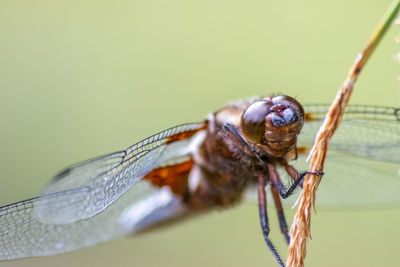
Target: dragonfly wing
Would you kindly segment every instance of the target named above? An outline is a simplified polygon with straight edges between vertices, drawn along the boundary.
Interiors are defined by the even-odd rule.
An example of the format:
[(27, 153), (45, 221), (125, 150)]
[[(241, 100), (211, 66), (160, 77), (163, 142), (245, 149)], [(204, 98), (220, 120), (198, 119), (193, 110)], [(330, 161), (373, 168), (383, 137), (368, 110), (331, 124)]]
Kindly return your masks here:
[[(178, 157), (190, 153), (190, 136), (205, 128), (205, 123), (179, 125), (149, 137), (122, 151), (100, 157), (77, 164), (65, 169), (53, 178), (45, 190), (42, 197), (33, 202), (33, 208), (37, 217), (42, 223), (55, 224), (68, 224), (94, 216), (105, 209), (125, 193), (145, 175), (153, 169), (171, 158)], [(51, 195), (52, 197), (45, 197)]]
[[(39, 219), (35, 213), (34, 208), (37, 204), (43, 205), (43, 198), (46, 198), (46, 204), (57, 200), (57, 196), (51, 195), (36, 198), (20, 202), (0, 208), (0, 260), (8, 260), (18, 258), (37, 256), (46, 256), (65, 252), (77, 249), (119, 237), (131, 231), (131, 228), (126, 225), (124, 221), (121, 221), (122, 214), (145, 199), (156, 196), (161, 191), (153, 187), (147, 181), (141, 181), (133, 187), (101, 212), (95, 216), (69, 224), (62, 224), (44, 223)], [(69, 197), (74, 197), (73, 193)]]
[[(154, 183), (155, 176), (160, 172), (155, 171), (148, 179), (145, 175), (156, 167), (160, 169), (168, 168), (172, 174), (184, 174), (189, 172), (192, 162), (191, 153), (197, 144), (190, 136), (204, 129), (205, 124), (192, 124), (173, 128), (156, 135), (151, 139), (146, 139), (129, 148), (124, 152), (118, 152), (74, 165), (63, 171), (52, 180), (44, 195), (6, 206), (0, 207), (0, 260), (7, 260), (24, 257), (52, 255), (77, 249), (119, 237), (125, 234), (134, 232), (164, 220), (186, 214), (186, 208), (180, 196), (172, 193), (170, 186)], [(117, 185), (109, 185), (109, 180)], [(140, 168), (133, 172), (131, 168)], [(174, 166), (180, 166), (179, 170)], [(144, 159), (150, 162), (143, 162)], [(104, 194), (108, 194), (104, 199)], [(101, 193), (96, 194), (92, 191)]]
[[(348, 207), (363, 208), (391, 207), (400, 205), (400, 176), (399, 172), (400, 164), (373, 160), (366, 158), (333, 151), (328, 153), (332, 154), (332, 160), (327, 163), (325, 172), (327, 175), (323, 177), (317, 192), (317, 205), (322, 207), (331, 208), (344, 208)], [(349, 166), (344, 169), (343, 166)]]
[[(317, 192), (317, 205), (323, 207), (362, 207), (369, 208), (387, 206), (398, 206), (400, 202), (400, 114), (399, 109), (367, 106), (349, 106), (346, 110), (342, 123), (333, 137), (329, 147), (324, 169), (324, 174)], [(299, 136), (298, 144), (299, 150), (307, 151), (313, 144), (315, 137), (328, 106), (306, 106), (305, 110), (309, 121), (305, 123), (303, 131)], [(300, 171), (308, 170), (308, 165), (305, 161), (305, 156), (309, 153), (305, 153), (296, 161), (290, 162)]]
[[(342, 122), (333, 137), (328, 150), (334, 150), (353, 155), (360, 156), (380, 161), (388, 161), (396, 163), (400, 163), (400, 109), (393, 108), (366, 106), (349, 106), (346, 110)], [(313, 145), (316, 133), (320, 126), (322, 120), (328, 109), (328, 106), (305, 106), (306, 116), (306, 122), (302, 132), (299, 137), (298, 146), (302, 146), (309, 147)]]

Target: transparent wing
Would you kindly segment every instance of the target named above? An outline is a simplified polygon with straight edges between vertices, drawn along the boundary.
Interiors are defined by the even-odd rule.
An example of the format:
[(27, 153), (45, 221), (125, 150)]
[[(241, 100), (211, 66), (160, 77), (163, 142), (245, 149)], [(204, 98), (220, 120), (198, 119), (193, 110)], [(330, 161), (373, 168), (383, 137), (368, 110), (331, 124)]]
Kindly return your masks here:
[(55, 176), (42, 196), (5, 206), (0, 207), (0, 260), (4, 260), (25, 257), (51, 255), (76, 249), (118, 237), (130, 231), (129, 227), (120, 221), (122, 214), (127, 210), (132, 208), (137, 201), (142, 201), (159, 192), (147, 182), (140, 179), (155, 167), (184, 160), (190, 155), (192, 148), (190, 144), (190, 136), (204, 128), (205, 123), (183, 125), (169, 129), (147, 138), (123, 151), (100, 157), (71, 166)]
[[(68, 251), (91, 245), (118, 237), (127, 233), (127, 229), (121, 226), (119, 220), (122, 213), (129, 207), (139, 200), (151, 195), (155, 192), (150, 188), (150, 184), (145, 182), (139, 182), (130, 190), (102, 212), (93, 217), (85, 220), (81, 220), (70, 224), (59, 224), (43, 223), (37, 216), (34, 211), (34, 205), (47, 205), (46, 203), (57, 201), (58, 196), (54, 195), (44, 196), (16, 203), (0, 208), (0, 260), (7, 260), (26, 257), (51, 255)], [(68, 192), (64, 194), (68, 197)]]
[[(44, 191), (43, 195), (53, 195), (51, 200), (46, 197), (34, 202), (34, 208), (38, 218), (44, 223), (61, 224), (67, 224), (92, 217), (102, 211), (120, 197), (147, 173), (164, 161), (179, 154), (183, 154), (188, 153), (190, 138), (183, 138), (204, 128), (204, 123), (198, 123), (196, 124), (187, 124), (168, 129), (155, 135), (149, 137), (139, 142), (125, 150), (96, 158), (72, 166), (62, 171), (52, 179), (50, 183)], [(178, 138), (184, 139), (177, 142), (171, 142)]]
[[(393, 108), (362, 106), (351, 106), (346, 109), (345, 116), (339, 128), (332, 139), (325, 164), (324, 175), (317, 192), (317, 206), (322, 207), (358, 207), (369, 208), (387, 206), (398, 206), (400, 202), (400, 110)], [(299, 136), (298, 143), (299, 150), (304, 152), (296, 161), (290, 162), (300, 171), (307, 170), (309, 164), (305, 162), (305, 157), (313, 144), (316, 133), (329, 106), (304, 106), (308, 120), (305, 124), (303, 131)]]
[[(400, 163), (400, 109), (382, 107), (364, 106), (349, 106), (346, 110), (343, 120), (338, 130), (333, 137), (329, 149), (381, 161), (388, 161), (396, 163)], [(328, 106), (305, 106), (306, 115), (310, 120), (306, 122), (303, 130), (299, 138), (298, 146), (311, 146), (314, 141), (315, 135), (328, 109)]]

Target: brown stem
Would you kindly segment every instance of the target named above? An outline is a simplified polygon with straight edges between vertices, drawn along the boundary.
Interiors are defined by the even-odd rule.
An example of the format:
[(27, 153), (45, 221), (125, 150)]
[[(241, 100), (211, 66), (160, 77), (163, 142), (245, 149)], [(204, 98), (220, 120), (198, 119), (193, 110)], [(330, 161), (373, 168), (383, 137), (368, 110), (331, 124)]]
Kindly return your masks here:
[[(349, 101), (355, 83), (361, 71), (372, 54), (377, 45), (397, 14), (400, 7), (400, 1), (396, 1), (392, 5), (371, 37), (366, 47), (360, 55), (356, 59), (349, 71), (348, 75), (339, 90), (317, 134), (314, 145), (309, 155), (311, 161), (309, 171), (314, 173), (323, 171), (324, 164), (329, 144), (331, 138), (341, 122), (345, 108)], [(305, 178), (299, 204), (293, 222), (291, 229), (291, 243), (290, 241), (287, 263), (287, 267), (303, 267), (306, 254), (306, 245), (308, 238), (311, 238), (310, 226), (311, 214), (311, 207), (315, 208), (315, 195), (321, 176), (309, 174)]]

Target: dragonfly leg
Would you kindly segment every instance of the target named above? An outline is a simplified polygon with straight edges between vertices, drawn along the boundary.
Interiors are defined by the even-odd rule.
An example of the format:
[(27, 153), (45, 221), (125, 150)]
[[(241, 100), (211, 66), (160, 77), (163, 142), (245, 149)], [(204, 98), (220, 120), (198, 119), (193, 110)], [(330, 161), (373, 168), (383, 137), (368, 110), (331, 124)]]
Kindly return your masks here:
[(278, 191), (280, 196), (285, 199), (286, 198), (292, 194), (296, 188), (304, 178), (306, 174), (312, 174), (320, 176), (321, 176), (325, 173), (319, 171), (315, 172), (309, 172), (307, 171), (299, 174), (296, 178), (291, 186), (287, 189), (285, 187), (280, 179), (279, 175), (274, 164), (272, 163), (268, 163), (267, 166), (271, 182)]
[(239, 141), (251, 152), (252, 152), (259, 162), (262, 167), (264, 168), (265, 166), (264, 162), (254, 150), (242, 137), (234, 126), (228, 123), (225, 123), (224, 125), (224, 129), (228, 131), (232, 134), (233, 134), (235, 138)]
[[(279, 162), (285, 169), (286, 172), (291, 178), (294, 182), (297, 180), (300, 175), (300, 174), (294, 167), (289, 164), (288, 163), (286, 160), (283, 160)], [(302, 189), (303, 185), (303, 181), (302, 179), (299, 183), (299, 185)]]
[(282, 205), (281, 200), (279, 194), (273, 185), (270, 188), (273, 198), (277, 213), (281, 232), (285, 238), (288, 245), (290, 243), (290, 239), (287, 222), (286, 221), (285, 216)]
[(258, 200), (259, 212), (260, 222), (264, 238), (265, 241), (270, 250), (281, 267), (285, 266), (281, 258), (276, 249), (269, 238), (269, 232), (270, 232), (268, 219), (267, 208), (266, 193), (265, 189), (266, 183), (266, 179), (263, 175), (259, 175), (258, 180)]
[(272, 163), (267, 163), (267, 167), (270, 180), (273, 185), (278, 192), (281, 197), (285, 199), (286, 198), (291, 195), (302, 180), (304, 178), (305, 174), (305, 173), (300, 174), (289, 188), (287, 189), (280, 179), (280, 177), (278, 173), (274, 164)]

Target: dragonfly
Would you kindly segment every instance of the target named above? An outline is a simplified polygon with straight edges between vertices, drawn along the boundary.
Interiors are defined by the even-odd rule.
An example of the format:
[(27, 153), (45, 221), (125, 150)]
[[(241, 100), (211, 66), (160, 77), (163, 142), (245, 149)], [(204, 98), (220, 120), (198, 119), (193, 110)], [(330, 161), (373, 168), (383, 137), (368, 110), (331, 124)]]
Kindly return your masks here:
[[(269, 237), (270, 230), (266, 202), (273, 202), (278, 216), (280, 230), (286, 242), (291, 242), (283, 207), (293, 205), (298, 196), (308, 164), (305, 159), (313, 143), (317, 131), (328, 109), (327, 105), (302, 105), (294, 98), (285, 95), (277, 96), (272, 95), (245, 99), (230, 103), (207, 116), (202, 122), (185, 124), (170, 128), (148, 137), (124, 150), (98, 157), (67, 167), (52, 178), (40, 196), (0, 207), (0, 260), (11, 260), (20, 258), (52, 255), (71, 251), (126, 235), (156, 229), (166, 222), (175, 222), (194, 214), (202, 214), (214, 209), (227, 209), (242, 202), (257, 200), (260, 224), (265, 242), (280, 266), (284, 264)], [(343, 120), (330, 145), (322, 181), (317, 194), (317, 204), (322, 207), (343, 208), (349, 207), (364, 208), (397, 207), (400, 203), (400, 108), (369, 106), (349, 106), (346, 110)]]

